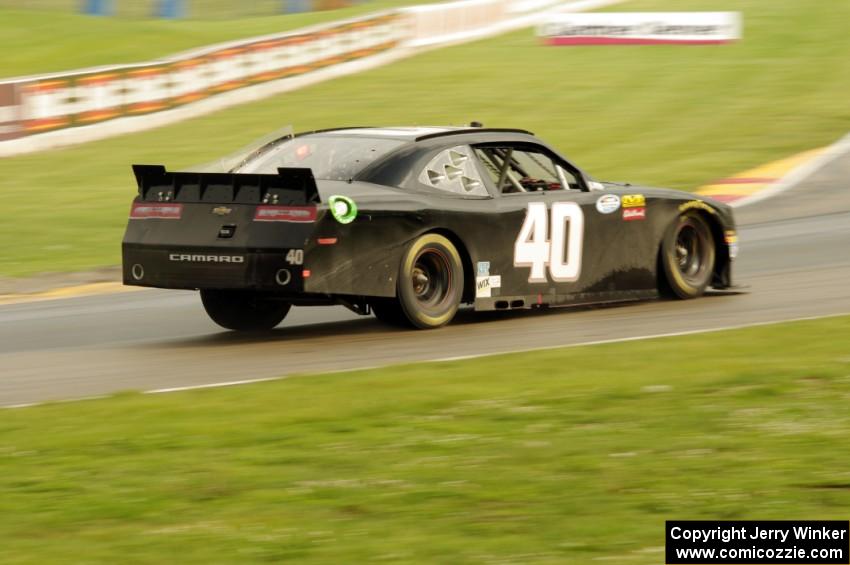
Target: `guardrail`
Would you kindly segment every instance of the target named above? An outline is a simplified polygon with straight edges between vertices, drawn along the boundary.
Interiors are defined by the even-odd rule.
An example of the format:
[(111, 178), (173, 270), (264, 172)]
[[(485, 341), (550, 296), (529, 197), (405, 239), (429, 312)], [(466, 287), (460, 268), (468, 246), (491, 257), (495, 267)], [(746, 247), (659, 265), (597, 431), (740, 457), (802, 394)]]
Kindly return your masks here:
[(565, 3), (554, 0), (465, 0), (407, 8), (291, 32), (216, 45), (157, 61), (133, 65), (110, 66), (0, 81), (0, 157), (100, 139), (111, 136), (156, 127), (379, 65), (431, 48), (494, 34), (535, 23), (536, 19), (554, 10), (592, 8), (623, 0), (577, 0)]

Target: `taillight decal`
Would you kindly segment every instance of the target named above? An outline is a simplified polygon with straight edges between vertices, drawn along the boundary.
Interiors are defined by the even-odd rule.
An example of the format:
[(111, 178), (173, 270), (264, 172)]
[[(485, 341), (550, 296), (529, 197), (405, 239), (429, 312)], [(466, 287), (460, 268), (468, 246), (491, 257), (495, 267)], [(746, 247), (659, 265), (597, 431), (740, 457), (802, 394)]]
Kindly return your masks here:
[(314, 206), (267, 206), (263, 205), (257, 207), (255, 212), (254, 221), (280, 222), (289, 222), (304, 223), (315, 222), (317, 215), (317, 208)]
[(141, 202), (137, 202), (132, 205), (130, 215), (130, 219), (180, 219), (182, 215), (183, 204), (165, 204)]

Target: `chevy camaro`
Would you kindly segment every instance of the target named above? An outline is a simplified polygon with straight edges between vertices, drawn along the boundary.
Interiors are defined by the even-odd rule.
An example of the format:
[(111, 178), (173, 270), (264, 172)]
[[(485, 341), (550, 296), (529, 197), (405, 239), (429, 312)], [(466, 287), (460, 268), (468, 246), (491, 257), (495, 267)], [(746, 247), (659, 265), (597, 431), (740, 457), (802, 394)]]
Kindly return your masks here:
[(207, 314), (218, 324), (232, 330), (269, 330), (281, 322), (292, 305), (343, 305), (363, 315), (371, 313), (384, 322), (431, 329), (450, 322), (461, 304), (471, 304), (475, 310), (524, 309), (648, 299), (663, 296), (686, 299), (700, 296), (710, 287), (721, 289), (731, 287), (731, 266), (738, 249), (732, 210), (723, 203), (685, 192), (597, 181), (529, 131), (476, 127), (396, 127), (390, 128), (347, 128), (283, 135), (247, 152), (221, 172), (172, 172), (159, 165), (134, 165), (138, 188), (123, 242), (123, 278), (126, 285), (198, 290)]

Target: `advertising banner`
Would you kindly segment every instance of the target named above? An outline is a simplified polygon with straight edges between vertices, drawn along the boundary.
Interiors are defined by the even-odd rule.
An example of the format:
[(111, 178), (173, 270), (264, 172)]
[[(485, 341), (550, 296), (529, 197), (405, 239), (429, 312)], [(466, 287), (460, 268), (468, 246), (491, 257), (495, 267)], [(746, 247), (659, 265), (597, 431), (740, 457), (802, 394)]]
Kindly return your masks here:
[(90, 125), (122, 117), (153, 113), (193, 103), (219, 94), (264, 82), (303, 74), (314, 70), (377, 53), (396, 46), (404, 35), (397, 26), (398, 14), (387, 14), (323, 27), (318, 29), (232, 43), (193, 51), (158, 62), (71, 72), (42, 77), (29, 77), (0, 83), (0, 141), (76, 126)]
[(550, 20), (538, 26), (538, 34), (548, 45), (643, 45), (666, 44), (704, 45), (727, 43), (741, 38), (741, 18), (738, 12), (704, 12), (648, 13), (633, 12), (629, 13), (564, 13), (551, 15)]

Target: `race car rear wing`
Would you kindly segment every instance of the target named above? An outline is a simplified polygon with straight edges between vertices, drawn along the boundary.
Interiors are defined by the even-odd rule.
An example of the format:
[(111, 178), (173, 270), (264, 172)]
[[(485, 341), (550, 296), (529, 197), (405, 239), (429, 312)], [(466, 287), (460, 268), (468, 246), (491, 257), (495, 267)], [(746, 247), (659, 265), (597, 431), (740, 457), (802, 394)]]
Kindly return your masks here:
[(278, 168), (278, 174), (215, 173), (201, 172), (171, 172), (161, 165), (132, 165), (133, 171), (137, 182), (140, 199), (147, 201), (160, 201), (253, 204), (273, 204), (285, 206), (300, 206), (319, 203), (320, 199), (316, 182), (310, 168)]

